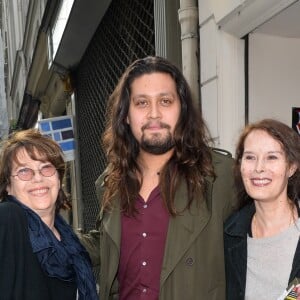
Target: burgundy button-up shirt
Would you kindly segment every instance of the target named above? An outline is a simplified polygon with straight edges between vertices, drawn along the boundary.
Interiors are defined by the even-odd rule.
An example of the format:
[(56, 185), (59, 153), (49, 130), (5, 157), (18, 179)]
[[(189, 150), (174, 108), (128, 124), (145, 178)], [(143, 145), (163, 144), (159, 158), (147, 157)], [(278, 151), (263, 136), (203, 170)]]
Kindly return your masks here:
[(120, 260), (118, 274), (118, 278), (120, 289), (120, 300), (135, 300), (139, 299), (148, 300), (158, 300), (159, 296), (160, 280), (160, 276), (163, 259), (169, 220), (169, 214), (163, 203), (160, 192), (159, 187), (156, 187), (151, 193), (146, 203), (140, 195), (138, 198), (135, 205), (138, 212), (135, 217), (129, 217), (123, 214), (121, 217), (121, 239)]

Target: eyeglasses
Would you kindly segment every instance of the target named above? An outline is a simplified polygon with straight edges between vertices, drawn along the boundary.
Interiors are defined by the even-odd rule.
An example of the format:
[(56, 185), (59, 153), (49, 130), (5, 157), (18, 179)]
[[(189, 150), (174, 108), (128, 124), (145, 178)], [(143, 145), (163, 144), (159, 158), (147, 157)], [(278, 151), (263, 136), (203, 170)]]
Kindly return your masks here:
[(33, 177), (34, 176), (36, 171), (40, 174), (45, 177), (50, 177), (54, 175), (56, 171), (56, 169), (53, 165), (49, 164), (44, 166), (40, 169), (36, 170), (34, 170), (30, 168), (23, 168), (18, 171), (17, 174), (13, 175), (10, 175), (13, 177), (18, 176), (19, 179), (23, 181), (30, 181)]

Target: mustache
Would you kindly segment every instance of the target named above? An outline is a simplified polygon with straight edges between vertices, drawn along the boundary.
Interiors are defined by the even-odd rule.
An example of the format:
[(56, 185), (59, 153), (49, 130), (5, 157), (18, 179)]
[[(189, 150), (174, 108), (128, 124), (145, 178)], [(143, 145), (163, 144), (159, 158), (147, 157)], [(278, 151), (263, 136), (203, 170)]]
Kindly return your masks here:
[[(160, 129), (161, 128), (171, 129), (171, 128), (168, 124), (161, 122), (157, 122), (154, 124), (159, 125)], [(149, 122), (147, 123), (144, 125), (143, 125), (141, 129), (143, 130), (148, 129), (152, 127), (153, 122)]]

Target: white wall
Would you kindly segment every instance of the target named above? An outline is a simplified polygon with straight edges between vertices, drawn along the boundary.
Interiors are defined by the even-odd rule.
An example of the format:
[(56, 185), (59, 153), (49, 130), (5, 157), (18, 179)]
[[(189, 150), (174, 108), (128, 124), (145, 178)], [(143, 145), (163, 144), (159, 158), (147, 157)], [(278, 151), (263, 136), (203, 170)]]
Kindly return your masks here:
[[(245, 113), (244, 43), (242, 37), (251, 32), (297, 0), (198, 0), (200, 36), (200, 70), (202, 107), (204, 116), (217, 146), (227, 149), (233, 153), (238, 136), (245, 123)], [(273, 37), (269, 37), (263, 41), (258, 36), (250, 34), (250, 122), (266, 116), (271, 117), (277, 117), (291, 126), (291, 106), (300, 106), (298, 86), (300, 90), (300, 66), (297, 62), (300, 45), (298, 41)]]
[(201, 100), (203, 116), (207, 124), (216, 146), (227, 150), (234, 154), (235, 145), (239, 132), (244, 126), (245, 119), (244, 110), (245, 97), (244, 86), (244, 41), (234, 36), (219, 29), (214, 17), (215, 13), (211, 0), (203, 1), (198, 1), (199, 7), (200, 45), (200, 66)]
[(255, 33), (249, 36), (249, 123), (264, 118), (275, 118), (285, 123), (290, 126), (292, 125), (292, 107), (300, 107), (300, 60), (299, 56), (300, 50), (300, 39), (285, 38)]

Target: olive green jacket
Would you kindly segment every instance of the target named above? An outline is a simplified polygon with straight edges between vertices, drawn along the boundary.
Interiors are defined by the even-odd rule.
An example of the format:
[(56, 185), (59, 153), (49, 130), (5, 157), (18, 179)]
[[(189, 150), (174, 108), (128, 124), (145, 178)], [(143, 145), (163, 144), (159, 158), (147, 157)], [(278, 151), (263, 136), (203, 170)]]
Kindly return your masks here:
[[(233, 192), (232, 159), (227, 156), (217, 153), (213, 153), (213, 162), (217, 179), (207, 178), (208, 187), (205, 199), (198, 199), (201, 201), (194, 201), (190, 209), (185, 211), (179, 216), (170, 218), (162, 268), (160, 279), (160, 299), (167, 300), (193, 300), (197, 299), (210, 300), (225, 300), (225, 282), (223, 236), (223, 222), (233, 209), (234, 199)], [(121, 221), (119, 204), (116, 200), (116, 205), (112, 212), (99, 215), (98, 229), (81, 238), (89, 253), (95, 266), (100, 264), (100, 300), (118, 299), (118, 288), (117, 275), (120, 252)], [(183, 182), (178, 189), (175, 198), (175, 206), (180, 210), (186, 206), (186, 200), (187, 191), (186, 186)], [(98, 195), (101, 195), (101, 175), (96, 183)]]

